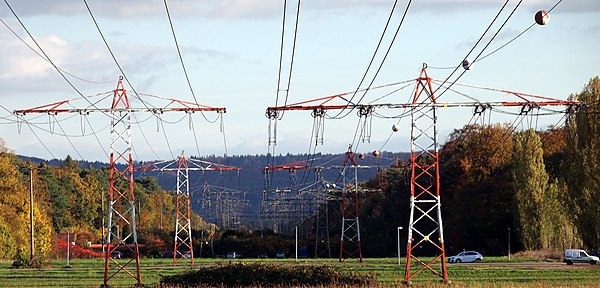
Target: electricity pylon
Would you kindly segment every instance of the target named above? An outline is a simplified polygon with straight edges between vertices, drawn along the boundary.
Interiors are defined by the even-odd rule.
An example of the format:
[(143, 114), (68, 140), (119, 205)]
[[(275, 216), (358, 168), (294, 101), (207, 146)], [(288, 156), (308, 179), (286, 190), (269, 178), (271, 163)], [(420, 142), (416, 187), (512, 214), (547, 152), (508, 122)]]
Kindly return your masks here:
[(193, 247), (191, 225), (191, 211), (189, 171), (236, 171), (240, 172), (241, 168), (234, 167), (196, 159), (187, 159), (183, 151), (177, 160), (161, 161), (147, 164), (143, 166), (134, 168), (135, 171), (148, 172), (166, 172), (171, 171), (177, 173), (176, 190), (176, 217), (174, 238), (173, 263), (177, 265), (177, 259), (188, 259), (193, 265), (195, 261)]
[[(514, 99), (505, 99), (501, 101), (483, 101), (458, 93), (470, 99), (466, 102), (452, 101), (442, 103), (436, 99), (432, 85), (433, 80), (426, 73), (427, 64), (424, 64), (419, 77), (415, 81), (417, 85), (409, 103), (380, 103), (356, 104), (346, 97), (365, 89), (303, 101), (282, 106), (268, 107), (265, 115), (270, 119), (269, 130), (277, 128), (271, 122), (281, 120), (280, 112), (297, 110), (312, 111), (312, 116), (319, 127), (323, 127), (322, 123), (329, 110), (348, 110), (358, 109), (360, 117), (365, 117), (365, 121), (377, 109), (410, 109), (411, 121), (411, 175), (410, 218), (407, 243), (407, 257), (404, 281), (409, 284), (411, 279), (423, 271), (429, 271), (441, 278), (445, 282), (449, 281), (445, 263), (445, 254), (441, 207), (441, 189), (439, 181), (439, 168), (437, 127), (438, 123), (437, 108), (451, 108), (470, 107), (478, 114), (495, 107), (511, 107), (520, 108), (519, 116), (525, 116), (534, 109), (546, 106), (567, 106), (565, 113), (573, 113), (581, 107), (581, 102), (564, 100), (505, 90), (458, 84), (455, 86), (461, 86), (485, 90), (504, 94), (503, 98), (514, 97)], [(431, 245), (435, 254), (432, 260), (422, 260), (415, 249), (423, 245)], [(371, 88), (373, 90), (409, 83), (405, 81)], [(322, 139), (323, 129), (316, 131), (322, 135), (314, 135), (316, 139)], [(276, 135), (276, 131), (269, 131), (269, 135)], [(443, 88), (444, 82), (439, 81), (439, 87)], [(440, 264), (439, 269), (434, 265)]]
[[(342, 197), (341, 206), (342, 218), (339, 260), (341, 262), (346, 259), (351, 258), (358, 258), (360, 263), (363, 262), (359, 220), (358, 210), (359, 206), (358, 198), (359, 194), (358, 172), (356, 158), (351, 146), (347, 150), (344, 158), (342, 175), (343, 179), (342, 188)], [(346, 174), (351, 174), (350, 182), (346, 182)], [(353, 173), (346, 173), (350, 171)]]
[[(136, 211), (134, 193), (132, 149), (131, 115), (137, 112), (152, 113), (156, 115), (166, 112), (184, 112), (190, 114), (197, 111), (215, 111), (220, 114), (225, 113), (225, 108), (212, 107), (174, 99), (163, 99), (169, 103), (162, 107), (150, 107), (143, 101), (145, 108), (132, 108), (122, 82), (122, 77), (119, 78), (116, 89), (112, 91), (113, 95), (112, 103), (109, 109), (98, 108), (99, 102), (88, 102), (92, 104), (84, 108), (69, 108), (65, 106), (73, 104), (67, 100), (23, 110), (15, 110), (14, 113), (20, 120), (25, 121), (24, 116), (30, 113), (42, 113), (54, 116), (60, 113), (77, 113), (83, 116), (87, 115), (91, 112), (107, 113), (111, 120), (110, 131), (110, 137), (109, 198), (107, 214), (107, 227), (103, 287), (109, 287), (110, 280), (119, 274), (126, 274), (135, 280), (137, 287), (142, 285), (136, 221)], [(121, 253), (114, 253), (122, 250), (129, 254), (130, 258), (120, 258)]]

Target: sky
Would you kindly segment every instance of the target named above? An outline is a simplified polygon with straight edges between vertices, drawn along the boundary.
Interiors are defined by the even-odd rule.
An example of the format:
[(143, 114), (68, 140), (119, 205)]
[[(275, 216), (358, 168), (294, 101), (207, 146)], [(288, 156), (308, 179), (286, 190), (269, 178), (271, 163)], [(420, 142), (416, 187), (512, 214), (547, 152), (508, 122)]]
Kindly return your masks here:
[[(265, 154), (269, 148), (269, 121), (265, 116), (266, 107), (283, 104), (288, 79), (292, 50), (297, 0), (287, 0), (284, 47), (281, 51), (283, 0), (168, 0), (168, 5), (174, 29), (193, 92), (200, 104), (228, 109), (220, 120), (215, 112), (196, 113), (191, 116), (173, 112), (157, 116), (147, 113), (135, 113), (132, 137), (136, 160), (172, 159), (185, 150), (186, 155)], [(107, 161), (110, 142), (110, 119), (101, 113), (47, 115), (27, 115), (25, 124), (9, 112), (80, 97), (79, 92), (93, 100), (113, 90), (121, 73), (98, 32), (83, 0), (58, 0), (52, 1), (6, 0), (43, 50), (58, 67), (86, 81), (66, 75), (72, 86), (44, 59), (32, 51), (4, 25), (0, 25), (0, 136), (7, 147), (18, 154), (48, 159), (72, 156), (76, 159)], [(600, 74), (600, 0), (564, 0), (552, 11), (547, 25), (536, 25), (504, 48), (475, 64), (456, 82), (564, 99), (580, 91), (589, 79)], [(478, 46), (474, 46), (505, 1), (479, 0), (413, 0), (372, 87), (417, 79), (424, 62), (428, 65), (427, 73), (432, 79), (444, 80), (452, 70), (435, 68), (457, 66), (473, 46), (475, 56), (500, 28), (482, 55), (493, 51), (533, 24), (536, 11), (550, 9), (558, 0), (523, 1), (504, 26), (500, 26), (519, 1), (511, 0)], [(302, 0), (300, 7), (288, 101), (293, 103), (355, 90), (363, 77), (380, 38), (393, 5), (394, 0)], [(133, 106), (143, 107), (133, 90), (146, 102), (159, 106), (165, 105), (146, 94), (195, 102), (186, 80), (171, 31), (164, 0), (87, 0), (88, 4), (106, 40), (129, 82), (124, 84)], [(370, 122), (370, 141), (356, 141), (359, 119), (354, 110), (342, 119), (325, 119), (323, 144), (314, 147), (312, 134), (313, 122), (310, 111), (288, 111), (277, 123), (276, 154), (317, 152), (342, 153), (353, 142), (357, 151), (385, 150), (398, 152), (409, 151), (410, 119), (393, 118), (403, 111), (383, 111)], [(440, 145), (450, 132), (461, 127), (472, 119), (472, 108), (444, 108), (439, 115)], [(371, 82), (407, 6), (408, 1), (399, 1), (362, 89)], [(367, 93), (363, 103), (383, 98), (385, 103), (406, 103), (412, 92), (412, 86), (393, 93), (395, 86)], [(38, 49), (5, 3), (0, 3), (0, 19), (33, 48)], [(456, 85), (452, 88), (483, 101), (503, 96)], [(561, 114), (526, 121), (540, 129), (561, 122)], [(515, 117), (491, 113), (488, 122), (512, 122)], [(72, 107), (83, 108), (90, 105), (83, 99), (69, 101)], [(283, 65), (280, 87), (277, 87), (280, 53)], [(390, 127), (398, 123), (400, 131), (392, 134)], [(109, 108), (109, 97), (97, 105)], [(445, 97), (449, 101), (458, 94), (448, 92)]]

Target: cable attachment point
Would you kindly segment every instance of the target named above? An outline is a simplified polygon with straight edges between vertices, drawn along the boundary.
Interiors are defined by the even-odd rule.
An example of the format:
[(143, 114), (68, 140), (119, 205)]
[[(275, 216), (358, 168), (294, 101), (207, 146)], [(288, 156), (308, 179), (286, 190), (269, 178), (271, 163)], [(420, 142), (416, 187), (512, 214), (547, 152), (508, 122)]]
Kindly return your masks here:
[(424, 62), (422, 68), (425, 69), (429, 68), (427, 67), (429, 66), (425, 63)]
[(316, 108), (312, 110), (311, 116), (314, 118), (320, 117), (324, 117), (326, 113), (326, 110), (322, 108)]
[(366, 117), (371, 115), (374, 109), (374, 107), (369, 105), (365, 105), (367, 106), (360, 106), (358, 111), (357, 113), (359, 117)]
[(119, 76), (118, 78), (119, 80), (123, 80), (123, 76)]
[(520, 115), (526, 115), (532, 110), (535, 108), (538, 108), (539, 110), (539, 105), (535, 103), (531, 102), (528, 103), (522, 106), (520, 111)]
[(491, 105), (488, 103), (479, 103), (474, 107), (474, 111), (473, 114), (476, 115), (480, 115), (484, 113), (487, 109), (492, 109)]
[(269, 119), (274, 120), (278, 118), (279, 114), (280, 113), (276, 110), (268, 108), (266, 111), (265, 116)]

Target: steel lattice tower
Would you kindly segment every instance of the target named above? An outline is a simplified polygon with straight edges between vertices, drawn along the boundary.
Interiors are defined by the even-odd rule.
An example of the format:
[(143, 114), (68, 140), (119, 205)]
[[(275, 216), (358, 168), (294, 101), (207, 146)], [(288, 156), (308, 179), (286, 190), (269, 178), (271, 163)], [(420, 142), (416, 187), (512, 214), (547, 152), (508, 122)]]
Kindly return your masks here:
[[(444, 282), (448, 281), (445, 259), (445, 254), (441, 208), (438, 148), (437, 113), (436, 100), (430, 80), (424, 66), (417, 81), (417, 85), (412, 100), (412, 104), (425, 104), (411, 107), (411, 181), (410, 214), (409, 219), (405, 278), (405, 282), (410, 284), (409, 280), (423, 270), (427, 269), (442, 278)], [(415, 255), (416, 248), (435, 252), (433, 259), (426, 262)], [(434, 268), (433, 264), (441, 264), (440, 268)], [(412, 261), (420, 264), (411, 266)]]
[(174, 240), (174, 256), (173, 263), (177, 264), (177, 258), (191, 259), (191, 263), (194, 264), (194, 259), (191, 228), (190, 213), (189, 173), (189, 169), (187, 160), (182, 151), (182, 153), (178, 160), (177, 175), (176, 216), (176, 220)]
[(189, 259), (193, 265), (195, 261), (193, 250), (191, 219), (191, 205), (190, 190), (189, 171), (198, 171), (202, 172), (211, 171), (216, 171), (220, 173), (223, 171), (240, 171), (240, 168), (194, 159), (187, 159), (183, 151), (177, 160), (172, 160), (149, 163), (143, 166), (134, 168), (135, 171), (147, 172), (154, 171), (162, 172), (173, 171), (177, 173), (176, 192), (176, 207), (175, 211), (176, 217), (174, 239), (173, 262), (177, 265), (177, 259)]
[[(114, 92), (110, 113), (111, 117), (111, 131), (109, 189), (108, 217), (104, 277), (104, 286), (108, 288), (108, 281), (118, 273), (124, 271), (136, 280), (138, 286), (142, 285), (139, 261), (139, 249), (135, 222), (136, 216), (134, 197), (131, 131), (131, 113), (126, 91), (123, 86), (121, 76)], [(131, 259), (124, 261), (114, 258), (112, 253), (125, 246), (134, 255)], [(124, 168), (120, 170), (117, 164), (125, 164)], [(129, 266), (135, 265), (135, 272), (131, 271)], [(130, 227), (129, 231), (125, 234), (125, 226)]]
[[(141, 100), (145, 108), (132, 108), (123, 85), (121, 76), (113, 93), (113, 98), (110, 109), (98, 107), (99, 102), (92, 102), (84, 96), (90, 105), (83, 108), (76, 108), (70, 100), (65, 100), (28, 109), (20, 109), (13, 112), (20, 120), (24, 120), (26, 113), (42, 113), (54, 116), (60, 113), (77, 113), (83, 117), (87, 117), (91, 112), (101, 113), (109, 116), (111, 120), (110, 131), (111, 140), (110, 144), (109, 189), (109, 200), (107, 212), (107, 234), (105, 240), (105, 255), (103, 287), (109, 287), (108, 282), (118, 274), (126, 274), (134, 279), (137, 286), (142, 286), (139, 262), (139, 249), (136, 228), (136, 214), (134, 194), (132, 155), (131, 115), (137, 112), (152, 113), (156, 115), (165, 112), (185, 112), (191, 119), (191, 114), (196, 111), (215, 111), (221, 115), (226, 112), (225, 108), (212, 107), (171, 98), (155, 97), (167, 102), (166, 106), (157, 107), (155, 106), (149, 107), (145, 101)], [(113, 252), (125, 250), (129, 253), (127, 260), (112, 256)], [(230, 169), (221, 165), (217, 169)], [(135, 271), (132, 270), (135, 264)], [(77, 100), (82, 98), (72, 99)]]
[[(362, 262), (362, 251), (360, 235), (360, 230), (358, 214), (358, 196), (359, 192), (358, 188), (357, 165), (355, 155), (350, 146), (345, 156), (342, 175), (343, 179), (342, 196), (341, 208), (342, 212), (342, 222), (340, 248), (339, 261), (341, 262), (346, 259), (351, 258), (358, 258), (361, 264)], [(346, 183), (346, 174), (348, 169), (353, 170), (352, 183)]]

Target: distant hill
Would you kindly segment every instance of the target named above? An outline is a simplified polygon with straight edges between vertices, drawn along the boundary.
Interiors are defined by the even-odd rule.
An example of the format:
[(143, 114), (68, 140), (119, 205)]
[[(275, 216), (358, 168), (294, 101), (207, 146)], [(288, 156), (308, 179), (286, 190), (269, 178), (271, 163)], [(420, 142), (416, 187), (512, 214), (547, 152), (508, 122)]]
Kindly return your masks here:
[[(195, 159), (241, 168), (241, 172), (231, 171), (224, 171), (220, 173), (216, 171), (199, 172), (190, 170), (190, 188), (193, 203), (195, 200), (194, 210), (200, 209), (198, 203), (202, 189), (207, 185), (214, 186), (213, 190), (224, 189), (246, 192), (244, 198), (250, 202), (249, 213), (256, 214), (259, 210), (262, 193), (265, 187), (265, 179), (264, 168), (270, 164), (281, 165), (299, 161), (313, 167), (322, 166), (342, 166), (346, 154), (319, 154), (310, 156), (305, 154), (289, 154), (272, 157), (265, 155), (237, 155), (226, 157), (213, 155)], [(377, 157), (368, 154), (363, 158), (356, 154), (356, 160), (358, 165), (374, 167), (370, 169), (360, 169), (358, 176), (359, 181), (364, 181), (373, 177), (379, 170), (396, 164), (398, 160), (407, 161), (410, 157), (410, 153), (393, 153), (384, 151)], [(134, 178), (146, 176), (155, 177), (162, 189), (174, 191), (176, 187), (176, 172), (170, 172), (160, 173), (156, 172), (135, 172)], [(291, 181), (290, 173), (286, 171), (273, 171), (270, 180), (271, 188), (287, 188)], [(298, 188), (309, 185), (315, 181), (315, 173), (311, 170), (299, 170), (294, 177)], [(25, 161), (36, 163), (44, 162), (51, 166), (59, 166), (63, 165), (64, 160), (54, 159), (48, 160), (34, 157), (18, 155), (18, 157)], [(341, 169), (324, 169), (322, 175), (325, 180), (335, 182), (339, 177)], [(105, 162), (78, 161), (81, 168), (91, 167), (98, 169), (110, 166)], [(133, 163), (137, 167), (151, 162)]]

